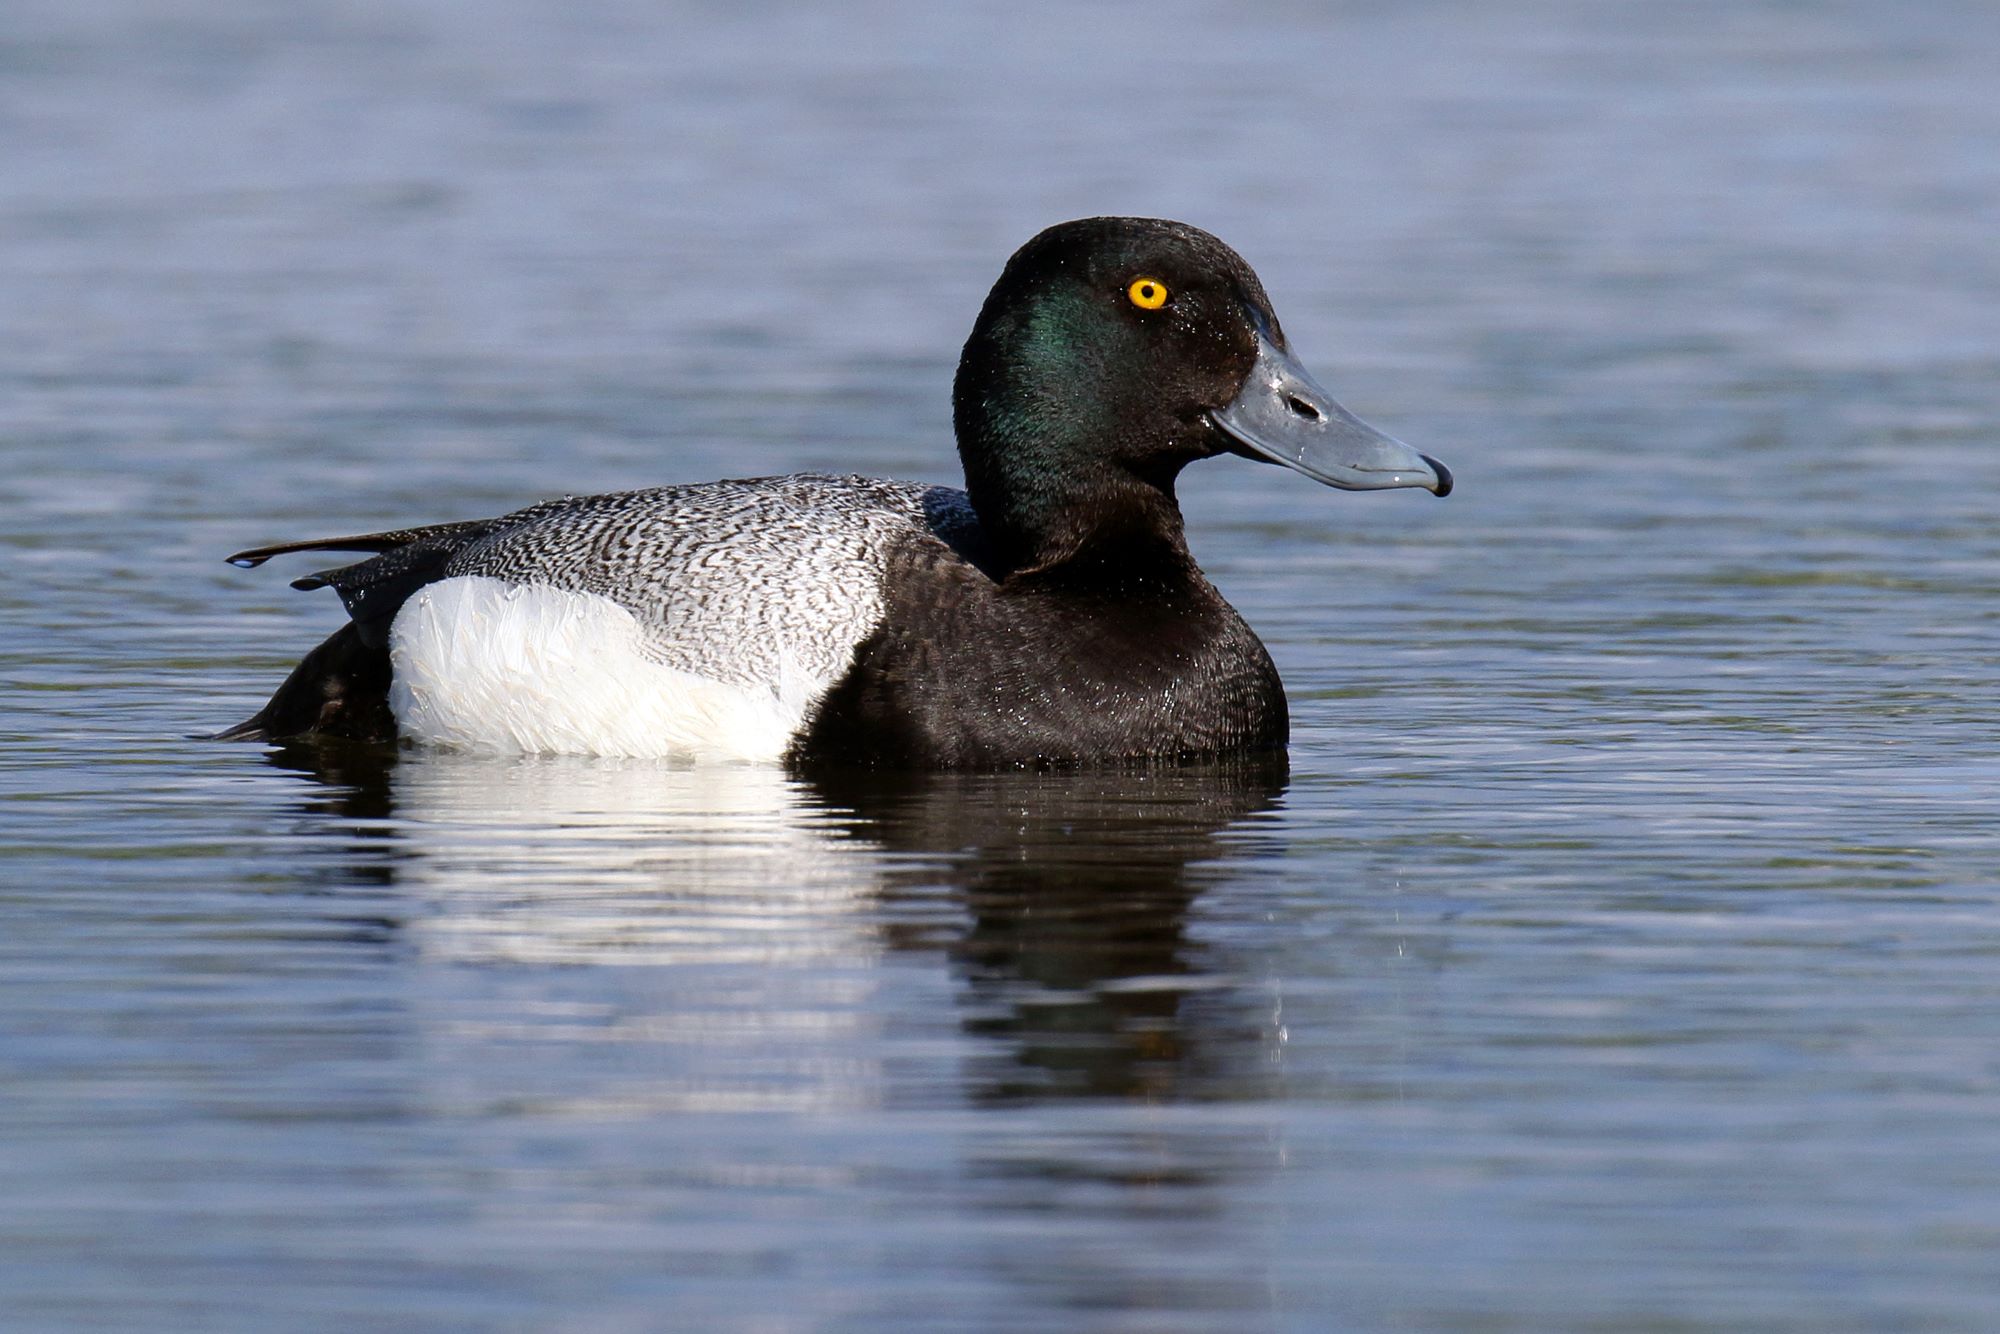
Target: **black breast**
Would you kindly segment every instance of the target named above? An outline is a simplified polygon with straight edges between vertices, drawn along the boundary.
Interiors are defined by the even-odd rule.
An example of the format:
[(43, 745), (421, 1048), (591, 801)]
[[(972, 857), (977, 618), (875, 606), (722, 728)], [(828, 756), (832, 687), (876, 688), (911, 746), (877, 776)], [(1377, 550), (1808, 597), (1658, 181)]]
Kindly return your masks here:
[(918, 537), (893, 552), (886, 570), (883, 624), (858, 646), (852, 666), (821, 700), (787, 758), (800, 767), (982, 768), (1183, 759), (1284, 747), (1289, 723), (1281, 682), (1260, 640), (1190, 562), (1101, 568), (1071, 566), (1051, 575), (1017, 575), (998, 583), (940, 541)]

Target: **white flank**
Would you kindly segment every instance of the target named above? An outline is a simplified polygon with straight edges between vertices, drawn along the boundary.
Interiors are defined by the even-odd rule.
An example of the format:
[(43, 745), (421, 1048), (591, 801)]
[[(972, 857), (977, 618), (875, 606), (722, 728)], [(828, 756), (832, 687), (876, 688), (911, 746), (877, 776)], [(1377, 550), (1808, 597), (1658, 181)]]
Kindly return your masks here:
[(811, 704), (831, 683), (792, 669), (767, 687), (742, 687), (665, 666), (645, 656), (640, 625), (629, 611), (603, 596), (463, 575), (426, 585), (400, 609), (391, 630), (391, 707), (405, 735), (420, 741), (488, 752), (570, 754), (694, 760), (774, 761), (781, 758)]

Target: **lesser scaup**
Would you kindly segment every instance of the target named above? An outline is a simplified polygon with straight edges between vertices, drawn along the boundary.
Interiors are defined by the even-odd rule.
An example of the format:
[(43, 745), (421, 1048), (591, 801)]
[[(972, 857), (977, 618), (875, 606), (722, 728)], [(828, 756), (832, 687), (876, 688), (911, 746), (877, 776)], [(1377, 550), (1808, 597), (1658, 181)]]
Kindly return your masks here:
[(335, 587), (352, 619), (298, 665), (263, 710), (222, 737), (394, 739), (512, 751), (785, 761), (798, 766), (990, 767), (1188, 758), (1283, 747), (1289, 721), (1281, 683), (1263, 644), (1202, 574), (1186, 547), (1174, 484), (1184, 465), (1225, 452), (1277, 462), (1339, 489), (1451, 488), (1446, 468), (1348, 414), (1294, 359), (1258, 278), (1233, 251), (1200, 229), (1166, 220), (1094, 217), (1048, 228), (1012, 256), (981, 310), (957, 368), (952, 407), (966, 490), (864, 478), (806, 475), (719, 482), (550, 501), (495, 519), (259, 548), (229, 558), (247, 569), (283, 552), (373, 551), (373, 558), (295, 581), (295, 588)]

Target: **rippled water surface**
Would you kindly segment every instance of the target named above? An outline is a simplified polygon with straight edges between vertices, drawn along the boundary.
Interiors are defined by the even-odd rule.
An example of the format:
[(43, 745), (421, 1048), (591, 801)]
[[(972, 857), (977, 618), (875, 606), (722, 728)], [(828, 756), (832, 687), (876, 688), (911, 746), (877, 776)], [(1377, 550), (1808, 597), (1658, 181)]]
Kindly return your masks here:
[[(2000, 1326), (2000, 458), (1999, 19), (1989, 4), (1685, 3), (864, 6), (18, 2), (0, 30), (0, 671), (0, 1307), (7, 1329), (1990, 1330)], [(1352, 406), (1455, 467), (1458, 494), (1341, 495), (1232, 460), (1201, 466), (1183, 486), (1196, 553), (1271, 645), (1295, 704), (1290, 768), (807, 783), (766, 771), (281, 750), (188, 739), (244, 716), (338, 610), (219, 557), (251, 543), (495, 513), (551, 494), (811, 468), (952, 480), (946, 389), (960, 339), (1006, 253), (1049, 221), (1108, 210), (1180, 216), (1219, 232), (1257, 265), (1300, 352)]]

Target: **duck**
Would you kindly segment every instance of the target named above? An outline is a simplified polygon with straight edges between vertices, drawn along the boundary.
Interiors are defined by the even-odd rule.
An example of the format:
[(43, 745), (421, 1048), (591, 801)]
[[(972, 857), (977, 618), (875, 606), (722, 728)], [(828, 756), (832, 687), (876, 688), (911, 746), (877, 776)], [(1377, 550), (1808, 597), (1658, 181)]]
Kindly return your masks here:
[(725, 480), (550, 500), (494, 518), (259, 547), (227, 557), (243, 569), (298, 552), (366, 553), (366, 558), (294, 580), (295, 589), (336, 589), (349, 618), (290, 673), (262, 709), (218, 740), (398, 742), (476, 751), (772, 763), (804, 771), (832, 768), (950, 770), (1173, 763), (1285, 750), (1290, 719), (1283, 685), (1265, 645), (1201, 571), (1189, 549), (1175, 485), (1187, 465), (1226, 454), (1279, 465), (1337, 490), (1453, 489), (1446, 466), (1352, 415), (1297, 360), (1257, 275), (1237, 253), (1203, 229), (1167, 219), (1094, 216), (1048, 227), (1011, 255), (977, 315), (957, 368), (951, 402), (964, 488), (854, 476), (806, 474)]

